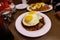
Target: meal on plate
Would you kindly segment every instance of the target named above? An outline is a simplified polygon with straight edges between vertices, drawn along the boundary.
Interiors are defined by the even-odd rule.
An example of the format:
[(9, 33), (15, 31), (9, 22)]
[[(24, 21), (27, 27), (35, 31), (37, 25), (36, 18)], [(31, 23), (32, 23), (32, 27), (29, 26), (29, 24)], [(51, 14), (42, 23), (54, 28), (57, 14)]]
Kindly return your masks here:
[(49, 5), (47, 5), (44, 3), (38, 3), (34, 4), (31, 4), (29, 8), (30, 10), (35, 11), (44, 11), (50, 9)]
[(44, 26), (45, 22), (44, 21), (44, 17), (43, 17), (34, 11), (30, 11), (32, 12), (28, 12), (23, 18), (21, 22), (23, 27), (28, 30), (30, 31), (34, 31), (39, 29)]

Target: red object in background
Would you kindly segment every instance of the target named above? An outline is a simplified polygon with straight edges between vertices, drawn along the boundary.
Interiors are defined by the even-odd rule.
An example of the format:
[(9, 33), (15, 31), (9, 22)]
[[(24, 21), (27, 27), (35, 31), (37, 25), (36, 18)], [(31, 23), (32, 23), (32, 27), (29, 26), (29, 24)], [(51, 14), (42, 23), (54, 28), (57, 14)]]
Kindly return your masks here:
[(4, 4), (4, 8), (8, 8), (9, 6), (9, 2), (8, 4), (7, 0), (2, 0), (3, 4)]
[(1, 15), (0, 17), (0, 26), (4, 25), (3, 24), (3, 19)]
[[(9, 3), (7, 2), (7, 0), (1, 0), (2, 3), (0, 3), (0, 12), (3, 11), (4, 9), (9, 7)], [(3, 3), (3, 4), (2, 4)], [(2, 6), (3, 5), (3, 6)]]
[(4, 8), (0, 3), (0, 12), (4, 10)]
[(5, 2), (4, 4), (5, 8), (8, 8), (9, 6), (8, 2)]

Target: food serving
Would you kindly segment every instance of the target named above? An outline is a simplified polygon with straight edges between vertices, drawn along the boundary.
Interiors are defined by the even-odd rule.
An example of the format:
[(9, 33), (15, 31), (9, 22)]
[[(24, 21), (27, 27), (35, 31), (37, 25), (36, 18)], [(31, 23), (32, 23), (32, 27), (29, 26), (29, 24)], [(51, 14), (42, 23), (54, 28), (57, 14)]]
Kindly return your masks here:
[(49, 5), (48, 5), (44, 3), (37, 3), (35, 4), (31, 4), (29, 8), (30, 10), (35, 11), (42, 11), (49, 10), (50, 9)]
[[(28, 37), (39, 37), (46, 34), (47, 32), (49, 32), (50, 29), (51, 29), (51, 21), (48, 16), (42, 13), (37, 11), (34, 12), (34, 14), (39, 14), (41, 18), (42, 16), (43, 20), (44, 20), (44, 25), (43, 26), (39, 26), (39, 29), (35, 30), (32, 31), (32, 30), (30, 30), (30, 27), (32, 29), (32, 27), (34, 27), (34, 29), (36, 24), (35, 24), (32, 26), (32, 25), (27, 26), (25, 25), (24, 24), (22, 25), (23, 22), (23, 19), (26, 17), (26, 15), (30, 14), (29, 15), (33, 15), (28, 13), (31, 13), (31, 12), (26, 12), (21, 14), (21, 15), (16, 19), (15, 25), (16, 29), (21, 34)], [(28, 22), (31, 22), (31, 21), (28, 21)], [(41, 23), (41, 22), (38, 22)], [(32, 17), (34, 16), (34, 15)], [(42, 23), (43, 24), (43, 22)], [(38, 16), (39, 17), (39, 16)], [(35, 21), (34, 22), (35, 22)], [(38, 23), (37, 23), (38, 24)], [(24, 26), (23, 26), (24, 25)], [(38, 27), (38, 26), (37, 27)]]
[(41, 16), (37, 13), (33, 11), (32, 11), (28, 13), (23, 17), (23, 18), (21, 22), (23, 27), (28, 30), (33, 31), (37, 30), (44, 26), (45, 22), (44, 21), (44, 17)]

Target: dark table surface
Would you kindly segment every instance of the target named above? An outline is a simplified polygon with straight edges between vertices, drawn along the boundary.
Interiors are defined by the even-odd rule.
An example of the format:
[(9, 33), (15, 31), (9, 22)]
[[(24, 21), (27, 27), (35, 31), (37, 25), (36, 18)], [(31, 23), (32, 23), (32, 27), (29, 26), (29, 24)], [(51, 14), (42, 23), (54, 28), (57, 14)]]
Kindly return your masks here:
[[(13, 15), (14, 17), (14, 21), (13, 22), (9, 24), (9, 28), (11, 32), (12, 32), (14, 36), (14, 40), (60, 40), (60, 20), (57, 19), (54, 15), (55, 12), (52, 10), (48, 12), (44, 13), (45, 14), (50, 18), (52, 23), (50, 31), (48, 33), (41, 37), (35, 38), (30, 38), (22, 36), (20, 33), (18, 33), (15, 27), (15, 22), (18, 16), (25, 12), (27, 12), (27, 10), (25, 9), (21, 10), (17, 10), (17, 12)], [(17, 2), (14, 3), (17, 4), (18, 4), (18, 0)]]

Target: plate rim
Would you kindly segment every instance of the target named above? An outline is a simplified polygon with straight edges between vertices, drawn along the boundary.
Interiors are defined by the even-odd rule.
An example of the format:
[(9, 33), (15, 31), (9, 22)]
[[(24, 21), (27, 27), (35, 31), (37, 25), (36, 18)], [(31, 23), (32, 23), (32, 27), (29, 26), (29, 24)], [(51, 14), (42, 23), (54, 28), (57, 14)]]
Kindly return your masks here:
[[(27, 8), (28, 5), (26, 4), (17, 4), (16, 7), (16, 9), (23, 9)], [(27, 5), (23, 8), (17, 8), (18, 5)]]
[[(51, 28), (51, 21), (48, 16), (42, 13), (43, 15), (47, 16), (50, 22), (50, 26), (49, 30), (45, 33), (41, 35), (37, 36), (29, 36), (22, 33), (17, 29), (16, 22), (15, 23), (16, 30), (21, 34), (28, 37), (37, 37), (42, 36), (49, 32), (49, 31)], [(24, 13), (20, 15), (16, 20), (17, 21), (20, 16), (24, 14)], [(26, 14), (28, 13), (26, 12), (25, 12)], [(40, 13), (40, 12), (39, 11), (39, 13)], [(30, 31), (29, 30), (29, 32), (30, 32)]]

